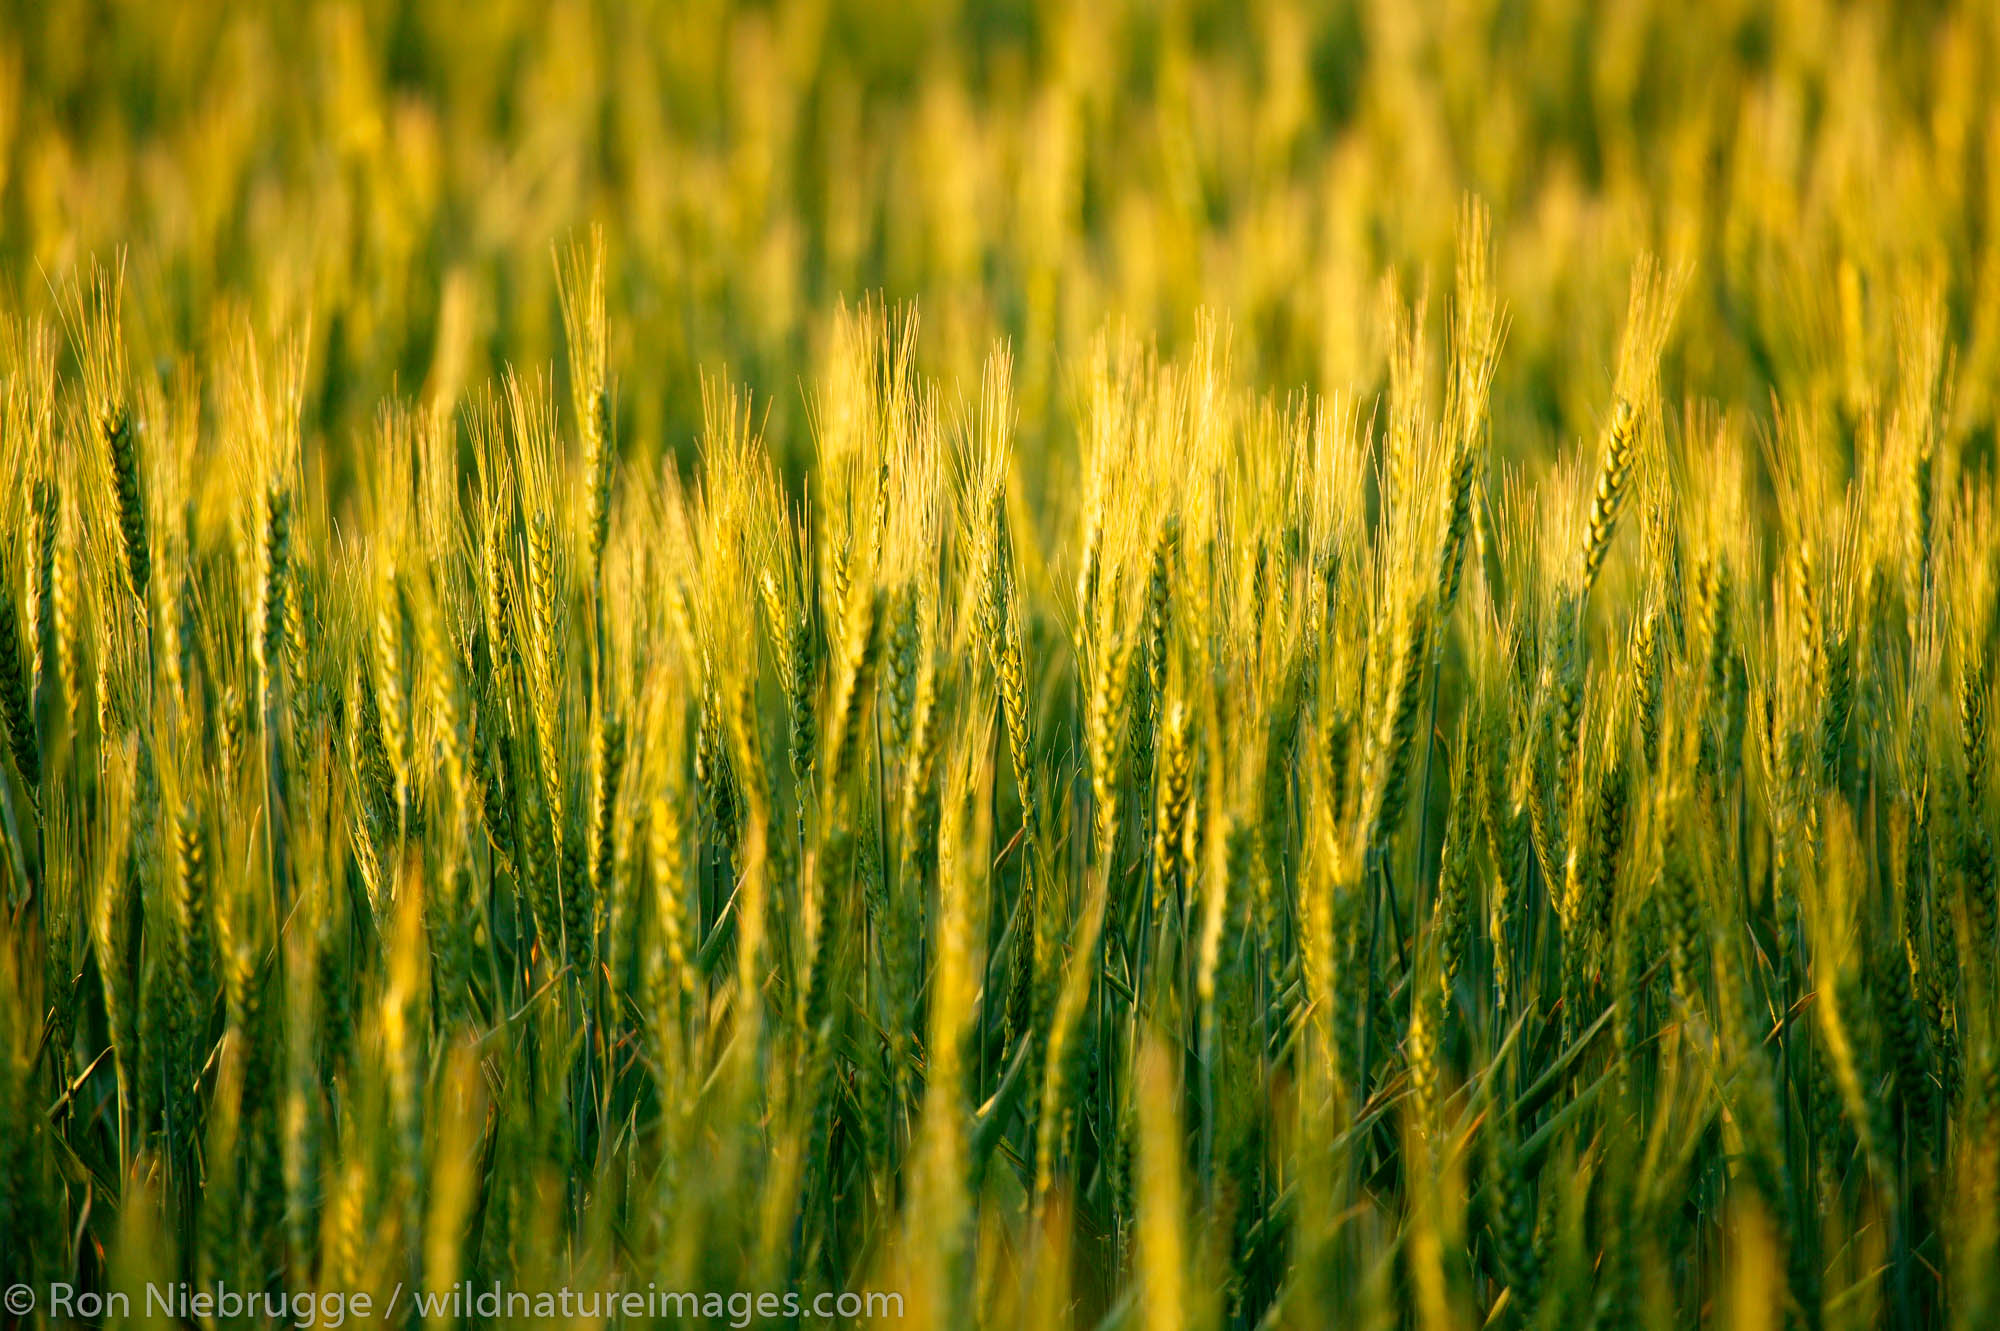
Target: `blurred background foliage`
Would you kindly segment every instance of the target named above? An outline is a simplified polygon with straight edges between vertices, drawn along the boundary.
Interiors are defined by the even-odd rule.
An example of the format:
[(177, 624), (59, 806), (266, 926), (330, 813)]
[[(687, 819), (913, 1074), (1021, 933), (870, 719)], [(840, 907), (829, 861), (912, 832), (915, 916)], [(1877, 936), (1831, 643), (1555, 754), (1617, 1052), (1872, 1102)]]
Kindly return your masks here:
[(10, 4), (0, 32), (0, 275), (18, 308), (48, 308), (55, 275), (124, 249), (135, 350), (161, 361), (201, 354), (244, 313), (269, 330), (311, 328), (305, 427), (339, 492), (385, 394), (450, 399), (503, 365), (560, 361), (562, 340), (550, 246), (595, 223), (607, 232), (622, 451), (688, 451), (700, 420), (700, 375), (725, 366), (768, 410), (767, 436), (796, 480), (810, 446), (800, 383), (821, 361), (837, 304), (875, 292), (920, 306), (923, 369), (968, 384), (996, 335), (1011, 340), (1019, 369), (1025, 475), (1065, 491), (1074, 465), (1037, 456), (1073, 426), (1074, 366), (1107, 321), (1183, 348), (1204, 308), (1225, 316), (1238, 374), (1265, 388), (1374, 393), (1384, 380), (1383, 282), (1412, 297), (1449, 268), (1454, 222), (1467, 191), (1493, 208), (1498, 287), (1512, 321), (1494, 392), (1496, 448), (1518, 458), (1591, 432), (1610, 380), (1621, 295), (1636, 255), (1648, 250), (1695, 263), (1669, 379), (1754, 408), (1773, 391), (1850, 416), (1895, 349), (1887, 294), (1912, 281), (1943, 287), (1962, 374), (1956, 430), (1989, 448), (2000, 315), (2000, 176), (1989, 167), (2000, 122), (2000, 6), (1810, 0), (1463, 0), (1126, 4), (825, 0), (795, 3), (181, 4)]

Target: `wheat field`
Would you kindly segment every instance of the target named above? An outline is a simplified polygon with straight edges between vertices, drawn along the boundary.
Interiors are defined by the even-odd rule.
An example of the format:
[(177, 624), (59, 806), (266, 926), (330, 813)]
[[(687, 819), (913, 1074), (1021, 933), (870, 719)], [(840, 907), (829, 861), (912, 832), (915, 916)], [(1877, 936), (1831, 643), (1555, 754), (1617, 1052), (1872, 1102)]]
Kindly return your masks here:
[(0, 51), (0, 1317), (0, 1326), (879, 1326), (1026, 1328), (1989, 1328), (2000, 1324), (2000, 996), (1995, 711), (2000, 632), (2000, 7), (1888, 0), (905, 0), (163, 3), (8, 4)]

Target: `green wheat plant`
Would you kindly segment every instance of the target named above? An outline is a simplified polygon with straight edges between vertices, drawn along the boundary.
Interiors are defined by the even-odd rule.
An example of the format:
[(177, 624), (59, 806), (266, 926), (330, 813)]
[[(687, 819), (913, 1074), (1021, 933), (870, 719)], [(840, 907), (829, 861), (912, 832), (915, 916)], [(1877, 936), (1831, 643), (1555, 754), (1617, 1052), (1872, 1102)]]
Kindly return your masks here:
[[(941, 1328), (1985, 1328), (2000, 1321), (2000, 649), (2000, 11), (1973, 2), (1047, 3), (313, 4), (14, 7), (0, 39), (0, 1315), (4, 1326), (226, 1326), (358, 1306), (399, 1327), (905, 1324)], [(246, 1319), (185, 1302), (223, 1289), (263, 1301)]]

